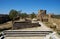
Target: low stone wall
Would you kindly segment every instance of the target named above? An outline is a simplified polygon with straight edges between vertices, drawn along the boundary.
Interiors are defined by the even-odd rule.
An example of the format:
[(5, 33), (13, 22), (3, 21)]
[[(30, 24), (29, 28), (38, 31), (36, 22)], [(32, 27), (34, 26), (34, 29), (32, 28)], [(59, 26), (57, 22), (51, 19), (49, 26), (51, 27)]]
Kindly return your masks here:
[(19, 29), (28, 28), (35, 27), (42, 26), (38, 23), (34, 23), (26, 22), (15, 22), (13, 25), (13, 29)]

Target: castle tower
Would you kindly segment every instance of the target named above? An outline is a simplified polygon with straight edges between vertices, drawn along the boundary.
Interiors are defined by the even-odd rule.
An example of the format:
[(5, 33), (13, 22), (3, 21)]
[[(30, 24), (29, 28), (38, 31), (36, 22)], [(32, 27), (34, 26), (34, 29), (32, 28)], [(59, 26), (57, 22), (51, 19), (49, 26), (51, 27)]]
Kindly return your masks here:
[(41, 22), (43, 19), (43, 18), (46, 14), (46, 10), (40, 10), (38, 11), (37, 20), (38, 18)]

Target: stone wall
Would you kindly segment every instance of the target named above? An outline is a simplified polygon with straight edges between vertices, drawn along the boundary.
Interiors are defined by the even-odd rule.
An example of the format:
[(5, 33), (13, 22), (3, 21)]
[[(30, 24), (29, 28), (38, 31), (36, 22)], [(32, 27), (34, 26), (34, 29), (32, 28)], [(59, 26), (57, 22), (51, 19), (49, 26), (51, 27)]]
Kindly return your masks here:
[(28, 28), (37, 27), (41, 25), (39, 23), (35, 23), (25, 22), (15, 22), (13, 25), (13, 29), (19, 29)]

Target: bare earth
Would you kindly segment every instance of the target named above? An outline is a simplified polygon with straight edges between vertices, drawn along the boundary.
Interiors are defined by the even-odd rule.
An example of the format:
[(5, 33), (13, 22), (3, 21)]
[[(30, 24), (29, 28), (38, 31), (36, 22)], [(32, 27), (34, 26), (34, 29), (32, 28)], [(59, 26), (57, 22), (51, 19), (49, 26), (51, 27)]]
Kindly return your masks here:
[(9, 22), (2, 24), (0, 24), (0, 29), (3, 29), (12, 27), (12, 24), (10, 20)]

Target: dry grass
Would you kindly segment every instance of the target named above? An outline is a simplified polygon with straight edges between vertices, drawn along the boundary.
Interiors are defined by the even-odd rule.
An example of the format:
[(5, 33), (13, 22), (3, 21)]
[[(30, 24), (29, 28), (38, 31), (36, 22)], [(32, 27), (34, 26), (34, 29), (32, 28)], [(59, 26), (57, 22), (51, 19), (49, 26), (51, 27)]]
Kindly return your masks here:
[(53, 27), (52, 29), (54, 30), (54, 25), (52, 24), (55, 23), (57, 24), (55, 30), (56, 31), (60, 32), (60, 19), (52, 18), (50, 22), (43, 22), (48, 26), (46, 27), (51, 27), (49, 28)]
[(11, 28), (12, 26), (11, 21), (8, 22), (3, 24), (0, 24), (0, 30), (7, 29)]
[(42, 22), (47, 25), (47, 27), (53, 26), (53, 24), (49, 22)]
[(57, 30), (60, 30), (60, 19), (53, 18), (53, 22), (57, 24)]

